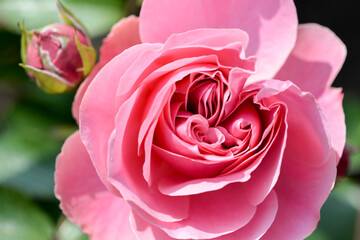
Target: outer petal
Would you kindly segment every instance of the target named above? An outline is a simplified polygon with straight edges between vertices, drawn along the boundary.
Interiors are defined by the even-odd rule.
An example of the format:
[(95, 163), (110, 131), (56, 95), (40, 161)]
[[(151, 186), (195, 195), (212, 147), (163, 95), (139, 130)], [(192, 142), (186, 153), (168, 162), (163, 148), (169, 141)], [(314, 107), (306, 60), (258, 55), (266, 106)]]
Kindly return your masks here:
[(323, 165), (319, 167), (309, 167), (297, 161), (295, 161), (289, 157), (285, 159), (281, 171), (280, 177), (275, 188), (278, 198), (278, 212), (273, 224), (263, 237), (264, 240), (286, 240), (290, 239), (295, 240), (300, 240), (304, 239), (314, 231), (320, 218), (320, 209), (327, 198), (333, 186), (336, 176), (336, 165), (334, 155), (331, 155), (328, 161)]
[(262, 203), (257, 206), (256, 212), (254, 216), (248, 224), (233, 233), (216, 238), (213, 240), (246, 240), (259, 239), (269, 228), (273, 222), (275, 218), (277, 212), (278, 206), (277, 196), (275, 192), (276, 191), (272, 191)]
[(308, 91), (317, 97), (324, 91), (326, 87), (331, 85), (342, 66), (345, 60), (346, 54), (346, 48), (342, 41), (330, 30), (328, 28), (315, 24), (304, 24), (299, 26), (296, 44), (288, 59), (280, 71), (276, 74), (276, 79), (286, 80), (290, 80), (297, 85), (304, 91)]
[[(273, 104), (278, 102), (283, 104), (287, 110), (287, 115), (284, 121), (286, 122), (287, 128), (282, 127), (282, 131), (286, 131), (286, 134), (278, 134), (276, 143), (271, 146), (270, 151), (262, 163), (252, 174), (251, 179), (243, 185), (252, 202), (259, 203), (265, 198), (277, 182), (279, 173), (281, 177), (280, 165), (282, 159), (290, 158), (294, 161), (298, 161), (305, 165), (315, 167), (323, 165), (328, 159), (330, 154), (330, 144), (327, 129), (324, 125), (321, 112), (315, 98), (309, 93), (304, 93), (297, 87), (289, 81), (285, 82), (276, 80), (267, 80), (248, 87), (256, 87), (260, 86), (260, 91), (256, 96), (255, 101), (263, 100), (263, 104)], [(310, 148), (311, 151), (305, 150)], [(286, 150), (283, 152), (284, 146)]]
[(100, 63), (104, 65), (108, 62), (114, 57), (119, 54), (126, 49), (137, 44), (141, 43), (139, 32), (139, 21), (138, 17), (134, 16), (130, 16), (122, 19), (113, 26), (110, 32), (107, 37), (103, 40), (103, 44), (100, 50)]
[(78, 124), (79, 122), (79, 113), (80, 105), (82, 101), (84, 95), (89, 85), (92, 81), (93, 79), (99, 71), (99, 70), (104, 66), (99, 63), (95, 65), (91, 72), (86, 79), (82, 82), (77, 91), (72, 105), (72, 114)]
[(296, 10), (293, 1), (289, 0), (270, 0), (266, 1), (258, 0), (227, 0), (225, 5), (223, 0), (200, 0), (196, 1), (190, 0), (145, 0), (140, 14), (140, 34), (143, 42), (164, 42), (170, 35), (198, 28), (238, 28), (244, 30), (249, 34), (250, 40), (247, 50), (247, 55), (254, 55), (258, 58), (257, 65), (257, 69), (258, 73), (251, 79), (255, 80), (259, 79), (272, 78), (279, 69), (286, 59), (294, 45), (296, 38), (297, 19)]
[(342, 105), (343, 95), (341, 89), (329, 88), (317, 99), (327, 121), (330, 131), (330, 136), (331, 144), (336, 154), (336, 161), (338, 162), (343, 153), (344, 148), (346, 140), (346, 133), (345, 118), (343, 109)]
[(169, 223), (160, 221), (143, 212), (139, 211), (140, 215), (149, 222), (159, 227), (170, 236), (176, 239), (210, 239), (231, 233), (247, 225), (254, 217), (256, 210), (256, 206), (251, 205), (240, 187), (236, 184), (226, 186), (222, 190), (214, 191), (192, 196), (189, 211), (189, 217), (181, 221)]
[(129, 221), (130, 207), (124, 199), (112, 195), (101, 182), (94, 168), (87, 152), (81, 141), (79, 133), (77, 132), (67, 139), (63, 147), (57, 159), (55, 177), (55, 193), (57, 197), (61, 202), (60, 206), (65, 214), (76, 224), (82, 227), (83, 231), (90, 234), (92, 240), (116, 240), (120, 238), (128, 240), (135, 240), (136, 238), (131, 229)]
[[(316, 100), (312, 94), (302, 92), (294, 85), (289, 82), (283, 82), (290, 84), (285, 94), (279, 94), (276, 96), (288, 106), (288, 136), (279, 178), (274, 188), (278, 196), (279, 206), (277, 214), (273, 224), (269, 230), (264, 236), (264, 239), (304, 239), (315, 229), (320, 216), (320, 209), (328, 196), (333, 186), (336, 175), (336, 167), (335, 154), (330, 145), (329, 130), (324, 123), (322, 112)], [(265, 84), (273, 83), (268, 80)]]
[[(114, 120), (116, 116), (117, 108), (116, 94), (118, 85), (123, 83), (119, 79), (128, 69), (136, 59), (141, 58), (146, 65), (145, 59), (149, 59), (145, 56), (147, 50), (152, 49), (157, 46), (152, 47), (145, 45), (139, 45), (130, 50), (125, 51), (101, 69), (101, 70), (87, 90), (81, 105), (80, 112), (80, 131), (83, 142), (87, 149), (99, 176), (106, 186), (110, 189), (116, 192), (113, 186), (107, 181), (107, 159), (108, 143), (111, 133), (114, 129), (115, 125)], [(116, 69), (115, 76), (111, 75), (114, 73), (114, 69)], [(149, 57), (150, 61), (154, 58)], [(103, 96), (100, 98), (97, 96)]]
[[(211, 229), (209, 232), (209, 238), (216, 240), (234, 240), (232, 239), (242, 240), (257, 239), (261, 237), (269, 228), (273, 222), (277, 212), (278, 204), (276, 193), (273, 190), (268, 196), (257, 208), (255, 214), (248, 224), (231, 233), (215, 238), (211, 238), (210, 235)], [(147, 221), (143, 218), (133, 211), (131, 215), (131, 225), (134, 231), (139, 238), (142, 239), (152, 240), (159, 239), (163, 240), (174, 239), (165, 234), (163, 230), (168, 231), (170, 230), (161, 229)], [(190, 232), (193, 230), (188, 227), (186, 228), (182, 228), (183, 236), (185, 232)], [(219, 219), (215, 222), (219, 223), (216, 225), (224, 225), (222, 220)], [(212, 204), (212, 202), (208, 202), (214, 206), (215, 208), (217, 204)], [(204, 222), (202, 219), (199, 223)], [(202, 207), (196, 207), (199, 208), (204, 208)], [(241, 201), (241, 197), (239, 200)], [(193, 237), (196, 235), (192, 235)]]
[(287, 123), (288, 123), (287, 140), (284, 158), (290, 158), (303, 164), (308, 166), (315, 167), (321, 166), (327, 162), (331, 152), (331, 148), (329, 130), (325, 124), (321, 109), (313, 95), (307, 92), (303, 92), (295, 85), (289, 81), (284, 82), (280, 81), (270, 80), (262, 82), (264, 90), (259, 92), (259, 96), (274, 95), (287, 106), (288, 110)]
[(134, 16), (130, 16), (123, 19), (113, 26), (110, 32), (107, 37), (103, 40), (103, 44), (100, 50), (100, 59), (98, 64), (93, 69), (90, 74), (80, 86), (75, 96), (72, 108), (72, 112), (75, 119), (79, 122), (79, 110), (81, 102), (86, 91), (89, 85), (100, 69), (109, 61), (115, 56), (134, 45), (141, 43), (139, 33), (139, 19)]
[[(135, 156), (137, 156), (137, 142), (133, 143), (130, 138), (126, 143), (128, 147), (124, 150), (128, 150), (116, 155), (112, 152), (108, 156), (108, 150), (118, 151), (121, 149), (112, 147), (115, 137), (122, 134), (115, 130), (115, 121), (119, 106), (118, 104), (122, 103), (116, 96), (117, 91), (119, 86), (131, 91), (126, 87), (138, 78), (123, 78), (124, 75), (135, 62), (140, 71), (130, 72), (133, 74), (140, 74), (142, 69), (146, 68), (153, 60), (158, 53), (157, 50), (161, 47), (157, 44), (141, 44), (125, 51), (116, 57), (101, 70), (89, 87), (84, 97), (80, 112), (80, 130), (81, 136), (94, 164), (97, 171), (101, 179), (112, 192), (117, 193), (119, 189), (126, 199), (132, 200), (137, 204), (142, 205), (145, 209), (147, 204), (153, 204), (158, 209), (154, 209), (154, 214), (158, 214), (162, 217), (167, 218), (175, 212), (176, 217), (188, 214), (183, 208), (179, 208), (179, 202), (185, 202), (181, 198), (171, 198), (176, 202), (172, 205), (168, 203), (171, 200), (147, 189), (144, 181), (136, 181), (128, 183), (137, 185), (134, 189), (141, 197), (134, 195), (131, 191), (127, 192), (127, 188), (121, 186), (128, 184), (125, 180), (117, 186), (117, 190), (108, 180), (109, 169), (111, 172), (122, 171), (126, 168), (120, 167), (123, 161), (121, 155), (135, 152)], [(118, 176), (128, 180), (129, 175), (136, 175), (137, 179), (142, 176), (132, 169), (126, 174)], [(112, 162), (114, 156), (120, 156), (118, 160), (118, 164), (109, 168), (107, 163)], [(127, 163), (131, 168), (140, 163), (135, 159), (128, 159)], [(124, 126), (119, 127), (119, 131), (135, 131), (138, 129), (128, 128)], [(126, 112), (124, 108), (123, 114), (119, 114), (120, 117), (125, 117)], [(186, 209), (187, 204), (180, 204)], [(133, 124), (140, 120), (136, 119)], [(133, 133), (129, 136), (135, 136)], [(125, 100), (128, 97), (124, 96)], [(121, 105), (123, 107), (128, 105)]]
[(154, 225), (150, 224), (144, 219), (140, 216), (134, 211), (132, 211), (130, 217), (131, 225), (138, 239), (155, 240), (171, 240), (175, 239), (169, 236), (159, 228)]
[[(137, 145), (138, 124), (139, 124), (142, 109), (134, 107), (133, 102), (138, 95), (133, 95), (122, 105), (116, 118), (116, 130), (114, 130), (109, 143), (109, 155), (108, 164), (109, 168), (108, 172), (109, 180), (122, 194), (128, 201), (139, 207), (158, 219), (164, 221), (175, 222), (187, 217), (188, 205), (188, 197), (170, 197), (162, 194), (153, 186), (149, 186), (143, 177), (142, 170), (142, 158), (138, 156)], [(122, 137), (126, 134), (127, 138)]]

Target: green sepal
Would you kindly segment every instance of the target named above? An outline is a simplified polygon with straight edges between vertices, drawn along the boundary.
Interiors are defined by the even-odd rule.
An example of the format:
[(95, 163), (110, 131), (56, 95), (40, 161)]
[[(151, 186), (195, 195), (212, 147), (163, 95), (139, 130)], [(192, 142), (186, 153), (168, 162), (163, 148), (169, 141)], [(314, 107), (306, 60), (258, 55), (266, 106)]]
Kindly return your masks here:
[(24, 20), (21, 24), (19, 23), (18, 22), (18, 27), (21, 32), (21, 59), (23, 64), (27, 64), (27, 49), (30, 41), (33, 34), (33, 32), (26, 32), (25, 27)]
[(80, 71), (84, 71), (83, 72), (85, 78), (91, 71), (95, 64), (96, 58), (96, 52), (94, 48), (90, 46), (85, 45), (80, 42), (75, 31), (75, 40), (77, 47), (78, 50), (82, 60), (83, 67), (79, 69), (76, 70)]
[(20, 63), (19, 65), (24, 68), (27, 72), (31, 73), (36, 78), (36, 82), (39, 87), (46, 92), (50, 94), (60, 94), (71, 90), (76, 86), (71, 86), (70, 84), (66, 82), (66, 80), (55, 74), (47, 71), (34, 68), (28, 65), (25, 65)]
[(86, 29), (82, 23), (61, 3), (60, 0), (56, 0), (56, 2), (61, 20), (67, 25), (74, 27), (74, 28), (79, 30), (87, 39), (90, 44), (90, 38), (86, 30)]

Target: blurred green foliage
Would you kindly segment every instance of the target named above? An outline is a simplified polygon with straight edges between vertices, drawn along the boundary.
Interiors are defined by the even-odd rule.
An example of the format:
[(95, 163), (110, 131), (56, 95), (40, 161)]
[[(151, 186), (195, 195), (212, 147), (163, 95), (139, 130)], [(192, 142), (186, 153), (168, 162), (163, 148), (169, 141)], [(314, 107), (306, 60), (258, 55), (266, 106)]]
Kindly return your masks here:
[[(41, 92), (32, 81), (18, 65), (20, 61), (20, 36), (16, 24), (24, 19), (28, 29), (37, 28), (58, 20), (54, 1), (44, 0), (0, 0), (0, 57), (0, 114), (0, 232), (1, 240), (85, 240), (89, 238), (80, 229), (62, 216), (53, 192), (55, 160), (66, 137), (76, 130), (77, 126), (71, 115), (71, 104), (75, 93), (52, 96)], [(321, 211), (322, 218), (316, 231), (307, 240), (341, 240), (354, 239), (355, 223), (360, 207), (359, 201), (360, 193), (359, 183), (346, 178), (339, 181)], [(123, 16), (138, 12), (136, 1), (102, 0), (63, 0), (63, 3), (76, 14), (89, 30), (92, 37), (103, 38), (111, 26)], [(345, 92), (344, 106), (348, 131), (347, 141), (353, 153), (351, 157), (350, 174), (360, 174), (360, 99), (358, 95)]]
[[(17, 23), (23, 20), (25, 21), (25, 26), (29, 29), (35, 29), (54, 22), (59, 22), (57, 9), (55, 4), (55, 0), (51, 1), (47, 0), (0, 0), (0, 26), (12, 32), (18, 32)], [(113, 0), (104, 0), (100, 1), (96, 0), (61, 0), (67, 8), (71, 9), (74, 14), (82, 21), (92, 37), (94, 37), (105, 34), (109, 31), (114, 22), (118, 21), (124, 15), (123, 6), (125, 1)]]
[(0, 235), (2, 240), (47, 240), (51, 239), (54, 230), (53, 223), (46, 213), (29, 200), (12, 190), (1, 188), (0, 191)]

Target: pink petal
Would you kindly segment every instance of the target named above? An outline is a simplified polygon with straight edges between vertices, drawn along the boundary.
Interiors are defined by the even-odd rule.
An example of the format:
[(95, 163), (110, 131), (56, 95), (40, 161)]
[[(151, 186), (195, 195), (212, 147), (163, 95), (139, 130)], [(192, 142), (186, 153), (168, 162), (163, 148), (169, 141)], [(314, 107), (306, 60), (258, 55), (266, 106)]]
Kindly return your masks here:
[(294, 159), (295, 154), (284, 159), (279, 180), (275, 188), (278, 198), (278, 210), (274, 222), (262, 239), (266, 240), (281, 239), (279, 240), (296, 239), (304, 239), (314, 231), (320, 218), (320, 209), (327, 198), (333, 186), (336, 176), (336, 164), (334, 154), (332, 154), (324, 165), (317, 167), (308, 166)]
[(99, 71), (103, 66), (103, 65), (99, 64), (96, 64), (86, 79), (82, 82), (77, 91), (72, 105), (72, 114), (78, 124), (79, 122), (79, 113), (80, 105), (84, 96), (85, 93), (89, 85), (92, 81), (93, 79)]
[(139, 32), (139, 21), (138, 17), (134, 16), (130, 16), (122, 19), (113, 26), (110, 32), (107, 36), (103, 41), (103, 44), (100, 49), (100, 58), (99, 62), (104, 65), (108, 62), (114, 57), (130, 47), (141, 43)]
[(323, 93), (318, 99), (319, 104), (325, 116), (328, 125), (330, 130), (330, 136), (331, 144), (336, 154), (336, 161), (338, 162), (343, 152), (346, 140), (346, 133), (345, 118), (343, 109), (342, 104), (343, 95), (340, 89), (332, 88), (328, 88)]
[(238, 229), (243, 227), (251, 221), (256, 211), (256, 207), (252, 205), (245, 196), (243, 190), (239, 187), (240, 183), (235, 183), (218, 190), (191, 196), (191, 198), (188, 218), (179, 223), (179, 228), (173, 230), (171, 229), (165, 229), (164, 231), (171, 236), (175, 238), (184, 238), (205, 239), (212, 238), (223, 235), (227, 233), (233, 232)]
[(213, 191), (223, 188), (223, 187), (232, 183), (239, 183), (248, 181), (250, 178), (250, 173), (246, 171), (241, 171), (229, 175), (214, 177), (216, 178), (208, 178), (192, 179), (186, 176), (175, 173), (163, 179), (159, 182), (159, 190), (164, 194), (172, 196), (184, 196)]
[(277, 74), (275, 78), (283, 80), (289, 80), (299, 86), (302, 91), (308, 91), (317, 97), (324, 91), (326, 87), (331, 85), (343, 65), (346, 55), (346, 48), (342, 41), (330, 30), (328, 28), (315, 24), (304, 24), (299, 26), (296, 44), (285, 64)]
[(254, 171), (251, 175), (250, 180), (242, 184), (242, 187), (246, 193), (245, 194), (249, 199), (252, 204), (258, 204), (262, 202), (268, 195), (276, 183), (279, 175), (285, 146), (286, 146), (287, 135), (286, 132), (287, 128), (285, 124), (282, 124), (280, 128), (278, 133), (274, 136), (275, 140), (272, 144), (268, 146), (269, 150), (263, 158), (260, 164)]
[(86, 91), (89, 85), (100, 69), (109, 61), (115, 56), (134, 45), (141, 43), (139, 35), (139, 19), (134, 16), (128, 16), (130, 17), (124, 18), (114, 25), (111, 30), (107, 37), (103, 40), (103, 44), (100, 50), (100, 58), (99, 62), (93, 69), (88, 77), (84, 81), (80, 86), (76, 93), (72, 108), (72, 112), (75, 119), (79, 122), (79, 110), (81, 102)]
[(172, 1), (164, 0), (160, 1), (150, 0), (145, 0), (140, 14), (140, 35), (143, 42), (163, 42), (174, 33), (179, 33), (198, 28), (236, 28), (244, 30), (249, 34), (250, 40), (247, 50), (247, 55), (253, 55), (258, 58), (257, 65), (258, 74), (252, 80), (272, 78), (279, 69), (286, 59), (294, 45), (296, 39), (297, 17), (296, 10), (293, 1), (287, 0), (271, 0), (265, 2), (261, 0), (228, 0), (225, 5), (222, 0), (208, 0), (194, 1), (190, 0)]
[[(282, 159), (292, 158), (294, 161), (298, 161), (305, 165), (312, 166), (321, 166), (328, 160), (330, 152), (330, 147), (327, 129), (323, 124), (324, 119), (322, 118), (321, 111), (314, 98), (311, 94), (302, 92), (294, 85), (290, 82), (285, 82), (274, 80), (268, 80), (248, 87), (262, 86), (260, 91), (256, 96), (255, 101), (269, 102), (271, 105), (275, 101), (270, 99), (276, 97), (277, 101), (284, 104), (287, 109), (285, 120), (287, 127), (282, 127), (282, 131), (286, 130), (286, 134), (278, 134), (276, 141), (272, 146), (259, 167), (253, 172), (249, 181), (243, 184), (245, 191), (253, 204), (257, 204), (261, 202), (273, 188), (277, 181), (279, 176)], [(303, 149), (312, 149), (310, 151)]]
[[(257, 239), (263, 235), (269, 228), (273, 222), (275, 218), (277, 211), (278, 206), (277, 197), (275, 192), (271, 192), (265, 200), (257, 207), (256, 212), (254, 216), (249, 223), (234, 232), (212, 239), (217, 240), (242, 240)], [(169, 240), (174, 239), (166, 234), (163, 230), (145, 220), (133, 211), (131, 214), (131, 225), (135, 233), (140, 239), (155, 240), (159, 239), (164, 240)]]
[[(140, 58), (145, 62), (144, 51), (152, 48), (145, 45), (136, 45), (139, 46), (125, 51), (116, 57), (101, 69), (88, 88), (81, 104), (80, 111), (80, 132), (83, 142), (87, 149), (99, 176), (105, 185), (115, 193), (117, 190), (107, 181), (108, 175), (107, 159), (108, 143), (111, 134), (115, 127), (114, 119), (115, 119), (117, 111), (117, 107), (116, 95), (118, 86), (122, 84), (120, 78), (129, 68), (134, 62)], [(112, 76), (115, 72), (116, 76)]]
[(138, 90), (131, 98), (122, 105), (116, 118), (116, 129), (111, 137), (109, 145), (109, 176), (110, 180), (127, 200), (133, 203), (135, 207), (142, 209), (152, 216), (162, 221), (172, 222), (182, 220), (188, 216), (189, 200), (187, 196), (183, 197), (172, 197), (161, 194), (155, 186), (149, 186), (143, 176), (142, 168), (143, 162), (142, 156), (138, 154), (138, 150), (137, 146), (138, 140), (137, 138), (139, 126), (142, 122), (138, 117), (143, 109), (139, 108), (134, 108), (134, 101), (138, 99)]
[(150, 223), (160, 228), (170, 236), (176, 239), (209, 239), (221, 236), (225, 234), (231, 233), (247, 225), (253, 218), (256, 211), (256, 207), (250, 204), (247, 198), (243, 196), (244, 193), (237, 183), (227, 186), (220, 190), (191, 196), (191, 199), (188, 218), (184, 219), (185, 220), (170, 223), (162, 222), (152, 218), (140, 211), (140, 215)]
[(140, 216), (134, 211), (132, 211), (130, 215), (130, 220), (131, 226), (133, 230), (138, 238), (138, 239), (155, 240), (172, 240), (175, 238), (173, 238), (166, 234), (166, 233), (156, 226), (151, 224), (143, 218)]
[[(227, 46), (234, 43), (242, 43), (242, 47), (244, 48), (248, 45), (249, 37), (247, 33), (239, 29), (221, 29), (207, 28), (205, 29), (190, 29), (189, 31), (171, 35), (165, 42), (165, 50), (180, 46), (183, 47), (195, 47), (204, 46), (208, 48), (215, 49), (223, 49)], [(236, 57), (239, 58), (239, 56)]]
[[(313, 95), (307, 92), (303, 92), (295, 85), (289, 81), (283, 81), (269, 80), (260, 83), (264, 85), (264, 90), (260, 91), (258, 95), (269, 96), (274, 95), (287, 106), (288, 110), (287, 120), (288, 128), (287, 132), (288, 136), (284, 158), (288, 157), (300, 162), (303, 164), (314, 167), (323, 165), (328, 159), (331, 152), (329, 130), (324, 124), (324, 118), (321, 109)], [(307, 149), (311, 149), (311, 151), (305, 150)]]
[(62, 152), (57, 157), (55, 177), (55, 192), (56, 196), (61, 202), (60, 207), (70, 220), (82, 227), (83, 231), (90, 234), (92, 240), (117, 240), (121, 235), (121, 239), (132, 240), (136, 239), (129, 222), (130, 207), (124, 199), (111, 194), (101, 182), (96, 172), (88, 154), (80, 138), (79, 132), (77, 132), (69, 137), (62, 148)]
[(269, 228), (273, 222), (277, 213), (278, 206), (278, 202), (276, 193), (272, 190), (263, 202), (257, 206), (256, 212), (254, 216), (248, 224), (238, 230), (234, 232), (214, 239), (215, 240), (244, 240), (257, 239), (261, 237)]

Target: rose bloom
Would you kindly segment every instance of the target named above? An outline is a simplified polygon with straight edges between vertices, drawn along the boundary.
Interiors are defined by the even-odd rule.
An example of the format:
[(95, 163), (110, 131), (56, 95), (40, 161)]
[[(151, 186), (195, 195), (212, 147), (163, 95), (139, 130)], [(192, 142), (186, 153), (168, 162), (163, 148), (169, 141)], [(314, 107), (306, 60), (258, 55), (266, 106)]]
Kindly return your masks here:
[(313, 232), (320, 218), (320, 209), (333, 187), (336, 176), (336, 167), (343, 150), (345, 141), (345, 129), (341, 90), (330, 87), (345, 59), (346, 49), (342, 42), (327, 28), (314, 24), (298, 25), (295, 6), (292, 0), (228, 0), (190, 0), (172, 1), (145, 0), (139, 18), (132, 16), (118, 22), (103, 43), (99, 63), (78, 91), (73, 107), (74, 116), (78, 121), (80, 130), (67, 139), (57, 160), (55, 178), (55, 192), (67, 217), (89, 234), (91, 240), (212, 239), (220, 240), (241, 239), (303, 239)]

